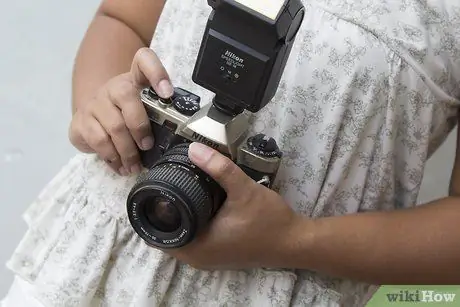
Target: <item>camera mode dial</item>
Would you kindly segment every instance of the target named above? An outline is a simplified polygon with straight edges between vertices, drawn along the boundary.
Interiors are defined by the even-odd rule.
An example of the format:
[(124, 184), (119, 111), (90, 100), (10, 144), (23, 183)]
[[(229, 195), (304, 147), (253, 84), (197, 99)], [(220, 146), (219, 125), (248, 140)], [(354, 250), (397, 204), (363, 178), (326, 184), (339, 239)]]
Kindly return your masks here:
[(281, 153), (275, 139), (264, 134), (258, 134), (247, 139), (247, 143), (249, 150), (254, 153), (261, 156), (266, 157), (281, 157)]
[(199, 102), (195, 99), (189, 96), (179, 96), (174, 99), (173, 105), (176, 110), (182, 114), (187, 116), (191, 116), (195, 114), (196, 112), (200, 110), (200, 106)]

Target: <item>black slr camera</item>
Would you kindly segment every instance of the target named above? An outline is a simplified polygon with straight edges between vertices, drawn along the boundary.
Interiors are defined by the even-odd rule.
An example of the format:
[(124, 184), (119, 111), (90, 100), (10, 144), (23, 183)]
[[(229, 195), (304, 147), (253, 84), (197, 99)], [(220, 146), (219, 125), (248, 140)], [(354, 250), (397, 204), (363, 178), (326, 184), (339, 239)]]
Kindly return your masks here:
[(215, 93), (213, 101), (202, 107), (199, 96), (188, 90), (177, 87), (171, 99), (161, 99), (152, 88), (146, 88), (139, 93), (150, 119), (156, 145), (150, 151), (140, 151), (143, 165), (149, 171), (140, 176), (138, 183), (130, 191), (127, 201), (127, 212), (131, 225), (139, 236), (149, 245), (164, 249), (181, 247), (191, 242), (198, 232), (205, 227), (222, 205), (226, 197), (225, 191), (208, 175), (191, 163), (188, 157), (188, 145), (193, 142), (200, 142), (217, 150), (231, 159), (249, 176), (270, 189), (279, 167), (282, 155), (275, 140), (263, 134), (248, 135), (249, 122), (251, 114), (259, 111), (272, 99), (277, 89), (295, 38), (304, 17), (304, 8), (300, 0), (207, 0), (212, 9), (207, 23), (192, 78), (193, 82)]

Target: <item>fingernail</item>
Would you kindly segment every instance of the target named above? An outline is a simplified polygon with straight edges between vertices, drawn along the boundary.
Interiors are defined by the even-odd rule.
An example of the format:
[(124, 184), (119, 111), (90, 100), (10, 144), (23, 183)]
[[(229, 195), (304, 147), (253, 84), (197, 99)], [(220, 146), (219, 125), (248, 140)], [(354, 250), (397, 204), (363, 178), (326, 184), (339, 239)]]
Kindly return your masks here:
[(152, 137), (149, 136), (142, 139), (141, 143), (143, 151), (144, 150), (148, 150), (152, 148), (154, 144), (154, 141)]
[(129, 172), (123, 167), (122, 166), (119, 170), (120, 174), (123, 176), (128, 176), (129, 174)]
[(197, 162), (207, 162), (210, 158), (213, 152), (213, 150), (207, 146), (204, 145), (200, 143), (194, 142), (196, 143), (192, 143), (189, 147), (190, 157), (193, 160)]
[(131, 173), (135, 174), (139, 174), (141, 171), (141, 166), (138, 164), (136, 164), (132, 166), (131, 169)]
[(168, 98), (172, 96), (174, 91), (172, 85), (169, 80), (164, 79), (158, 83), (158, 87), (157, 91), (159, 95), (163, 98)]

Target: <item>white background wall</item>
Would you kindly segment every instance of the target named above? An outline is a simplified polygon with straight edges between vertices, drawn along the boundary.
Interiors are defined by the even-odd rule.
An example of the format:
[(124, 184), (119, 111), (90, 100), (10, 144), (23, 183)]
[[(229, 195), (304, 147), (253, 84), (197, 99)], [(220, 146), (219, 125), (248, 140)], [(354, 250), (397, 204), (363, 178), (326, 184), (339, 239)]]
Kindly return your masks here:
[(20, 216), (41, 189), (75, 152), (67, 140), (68, 124), (70, 120), (70, 80), (74, 56), (79, 43), (98, 4), (97, 0), (62, 1), (56, 0), (28, 0), (14, 1), (0, 0), (0, 163), (0, 231), (1, 235), (0, 262), (0, 298), (4, 295), (13, 276), (3, 266), (25, 230), (25, 225)]
[[(26, 229), (21, 214), (44, 186), (75, 152), (68, 142), (67, 137), (68, 124), (70, 120), (70, 80), (74, 56), (79, 43), (99, 1), (93, 0), (66, 1), (50, 0), (33, 0), (11, 1), (2, 0), (0, 12), (0, 104), (0, 230), (1, 236), (0, 261), (0, 297), (4, 296), (13, 277), (3, 266)], [(423, 189), (419, 201), (431, 200), (446, 194), (454, 152), (454, 136), (453, 134), (428, 165)]]

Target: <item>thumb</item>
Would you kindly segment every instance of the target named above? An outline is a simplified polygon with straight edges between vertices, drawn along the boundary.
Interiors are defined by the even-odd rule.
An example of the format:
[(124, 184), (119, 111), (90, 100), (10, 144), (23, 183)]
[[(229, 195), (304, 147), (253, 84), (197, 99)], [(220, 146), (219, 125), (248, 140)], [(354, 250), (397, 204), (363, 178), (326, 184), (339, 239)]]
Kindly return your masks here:
[(246, 189), (247, 191), (249, 186), (255, 182), (248, 176), (230, 159), (213, 149), (200, 143), (195, 142), (190, 145), (189, 150), (189, 157), (194, 164), (212, 177), (227, 193), (227, 198), (232, 198), (234, 195), (240, 197)]
[(156, 93), (163, 98), (170, 98), (173, 94), (173, 88), (168, 74), (162, 63), (155, 52), (149, 48), (145, 47), (138, 50), (134, 57), (131, 68), (131, 72), (134, 78), (133, 82), (136, 87), (141, 88), (148, 86), (152, 86)]

